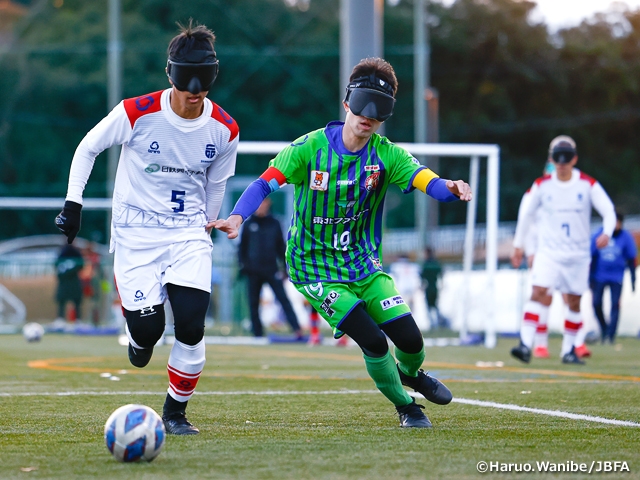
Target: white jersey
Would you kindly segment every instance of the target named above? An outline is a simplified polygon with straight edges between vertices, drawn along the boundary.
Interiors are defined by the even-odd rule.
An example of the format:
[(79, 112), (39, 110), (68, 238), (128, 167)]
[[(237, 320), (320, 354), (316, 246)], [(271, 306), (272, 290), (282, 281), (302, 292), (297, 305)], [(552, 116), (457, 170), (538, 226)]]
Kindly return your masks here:
[(567, 261), (590, 258), (590, 225), (592, 206), (603, 218), (603, 233), (611, 236), (615, 227), (616, 219), (614, 205), (602, 187), (596, 180), (574, 168), (571, 179), (565, 182), (558, 180), (556, 172), (537, 179), (531, 188), (529, 204), (519, 213), (514, 242), (514, 247), (522, 249), (529, 226), (535, 219), (536, 211), (540, 210), (538, 226), (538, 252), (543, 252), (554, 260)]
[[(540, 220), (540, 214), (541, 210), (537, 208), (535, 217), (528, 225), (528, 230), (523, 234), (525, 239), (524, 242), (524, 254), (528, 257), (536, 254), (538, 243), (538, 224)], [(527, 210), (531, 197), (530, 193), (531, 189), (528, 189), (523, 196), (519, 207), (518, 218), (523, 214), (521, 213)]]
[(170, 106), (170, 89), (121, 101), (111, 112), (86, 135), (77, 148), (72, 162), (66, 200), (82, 204), (82, 195), (97, 155), (113, 145), (122, 145), (113, 192), (111, 239), (111, 252), (117, 243), (132, 249), (151, 248), (188, 240), (211, 240), (204, 228), (208, 221), (217, 219), (224, 195), (227, 179), (234, 174), (239, 134), (237, 123), (221, 108), (205, 97), (203, 113), (197, 119), (185, 119), (174, 113)]

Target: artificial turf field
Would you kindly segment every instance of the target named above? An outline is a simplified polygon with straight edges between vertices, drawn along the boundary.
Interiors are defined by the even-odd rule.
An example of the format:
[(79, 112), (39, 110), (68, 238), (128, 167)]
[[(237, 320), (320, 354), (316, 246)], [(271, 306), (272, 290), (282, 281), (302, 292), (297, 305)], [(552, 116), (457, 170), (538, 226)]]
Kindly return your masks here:
[[(552, 337), (550, 347), (553, 359), (534, 359), (528, 366), (508, 357), (515, 339), (501, 339), (493, 351), (482, 347), (428, 347), (424, 368), (444, 381), (454, 393), (454, 402), (444, 407), (421, 400), (435, 428), (430, 429), (400, 429), (394, 407), (375, 388), (368, 377), (358, 348), (280, 344), (270, 346), (207, 345), (207, 363), (187, 415), (202, 434), (188, 437), (168, 437), (162, 452), (152, 463), (118, 464), (104, 447), (103, 424), (114, 409), (128, 403), (147, 404), (160, 413), (167, 387), (166, 363), (170, 346), (157, 347), (150, 365), (139, 371), (128, 363), (126, 348), (119, 345), (115, 337), (80, 337), (75, 335), (45, 335), (41, 343), (27, 344), (20, 335), (0, 335), (0, 479), (448, 479), (506, 478), (586, 478), (588, 473), (535, 472), (539, 462), (551, 462), (547, 468), (571, 468), (571, 462), (592, 466), (592, 474), (608, 478), (640, 478), (640, 339), (621, 338), (618, 346), (591, 345), (594, 355), (585, 366), (562, 365), (557, 357), (561, 340)], [(533, 467), (533, 473), (477, 473), (479, 461), (519, 464)], [(607, 465), (591, 462), (627, 462), (616, 465), (626, 471), (594, 473)]]

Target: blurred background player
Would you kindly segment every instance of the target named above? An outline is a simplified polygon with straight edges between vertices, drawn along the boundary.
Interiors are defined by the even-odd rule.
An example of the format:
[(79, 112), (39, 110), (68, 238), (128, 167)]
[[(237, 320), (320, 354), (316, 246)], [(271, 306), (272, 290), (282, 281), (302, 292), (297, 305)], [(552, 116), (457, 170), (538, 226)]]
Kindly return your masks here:
[[(472, 196), (469, 185), (462, 181), (444, 180), (422, 165), (409, 153), (375, 132), (393, 112), (398, 81), (392, 66), (381, 58), (367, 58), (359, 62), (352, 70), (343, 105), (346, 115), (345, 122), (333, 122), (294, 141), (271, 160), (269, 168), (245, 190), (228, 219), (212, 223), (231, 238), (237, 237), (239, 227), (258, 207), (265, 197), (285, 184), (293, 184), (295, 203), (287, 250), (290, 279), (311, 305), (331, 325), (336, 339), (347, 333), (362, 350), (367, 370), (379, 390), (395, 405), (402, 427), (430, 428), (432, 424), (402, 385), (409, 386), (434, 403), (447, 404), (453, 399), (451, 393), (443, 384), (420, 369), (425, 357), (422, 334), (390, 276), (383, 272), (380, 258), (382, 229), (382, 209), (387, 188), (396, 183), (406, 194), (417, 188), (440, 201), (470, 200)], [(398, 365), (390, 352), (387, 337), (393, 342)]]
[[(56, 260), (55, 264), (57, 279), (56, 299), (58, 307), (57, 314), (57, 321), (69, 321), (74, 322), (78, 319), (82, 319), (82, 310), (83, 290), (81, 280), (79, 274), (84, 265), (84, 261), (81, 251), (71, 244), (66, 244), (61, 250)], [(67, 306), (68, 302), (72, 302), (73, 307), (67, 317)]]
[(169, 298), (174, 319), (175, 339), (168, 361), (169, 386), (162, 415), (167, 433), (187, 435), (200, 433), (186, 418), (187, 403), (195, 389), (205, 363), (204, 325), (211, 289), (212, 244), (208, 222), (217, 219), (228, 178), (234, 174), (238, 139), (238, 125), (225, 111), (205, 97), (218, 74), (218, 62), (214, 48), (215, 35), (203, 25), (194, 26), (191, 21), (170, 41), (166, 71), (171, 88), (120, 102), (79, 144), (71, 165), (68, 190), (63, 210), (56, 218), (56, 224), (71, 243), (79, 231), (84, 190), (97, 155), (113, 145), (123, 145), (114, 186), (110, 250), (114, 253), (114, 274), (126, 321), (125, 329), (129, 340), (128, 354), (131, 363), (140, 369), (149, 363), (154, 347), (165, 331), (164, 301)]
[(253, 215), (245, 221), (242, 231), (238, 253), (240, 273), (247, 277), (249, 307), (253, 335), (257, 337), (265, 336), (259, 310), (261, 291), (264, 284), (268, 284), (283, 309), (286, 319), (295, 335), (297, 340), (303, 340), (302, 332), (294, 310), (284, 288), (283, 282), (286, 278), (285, 267), (285, 252), (286, 248), (280, 223), (270, 212), (271, 204), (271, 199), (265, 198)]
[(419, 290), (421, 282), (420, 277), (420, 268), (418, 264), (410, 260), (406, 254), (401, 254), (396, 261), (390, 264), (389, 269), (389, 274), (393, 279), (397, 289), (411, 310), (414, 308), (414, 297)]
[(420, 274), (425, 292), (425, 296), (427, 311), (431, 329), (444, 328), (449, 327), (449, 323), (447, 319), (440, 314), (437, 304), (439, 291), (439, 286), (442, 276), (442, 266), (435, 256), (433, 249), (430, 247), (425, 248), (425, 261), (423, 262)]
[[(635, 292), (637, 256), (637, 249), (634, 238), (628, 231), (623, 229), (624, 215), (616, 211), (616, 225), (612, 236), (607, 246), (598, 247), (596, 241), (603, 229), (599, 229), (592, 237), (591, 248), (592, 259), (589, 282), (592, 292), (593, 308), (601, 329), (601, 339), (603, 344), (607, 340), (613, 344), (615, 339), (620, 311), (620, 300), (625, 269), (629, 267), (632, 291)], [(609, 288), (611, 303), (610, 319), (608, 325), (605, 319), (603, 309), (603, 295), (605, 287)]]
[(530, 360), (534, 337), (541, 315), (549, 314), (543, 310), (550, 308), (543, 303), (548, 297), (549, 290), (554, 287), (567, 296), (568, 308), (565, 320), (561, 353), (562, 363), (584, 363), (575, 352), (575, 346), (584, 344), (586, 332), (583, 328), (580, 304), (582, 294), (587, 290), (590, 264), (590, 223), (592, 207), (603, 217), (603, 231), (596, 240), (597, 247), (606, 246), (615, 228), (615, 212), (613, 204), (600, 184), (595, 180), (574, 167), (578, 160), (576, 145), (572, 138), (564, 135), (553, 139), (549, 148), (549, 160), (555, 164), (555, 173), (537, 179), (531, 188), (529, 204), (519, 215), (515, 234), (512, 264), (516, 268), (521, 265), (523, 257), (523, 246), (530, 222), (534, 221), (537, 210), (541, 209), (538, 228), (538, 245), (532, 268), (532, 292), (530, 300), (526, 303), (520, 334), (520, 344), (511, 350), (511, 355), (527, 364)]
[[(537, 358), (549, 358), (550, 356), (548, 349), (548, 321), (550, 306), (553, 299), (553, 289), (551, 288), (539, 299), (542, 306), (540, 310), (539, 318), (534, 337), (534, 343), (533, 356)], [(541, 209), (537, 209), (534, 219), (530, 221), (527, 232), (523, 233), (525, 239), (523, 249), (526, 260), (526, 266), (531, 269), (536, 251), (538, 246), (538, 225), (540, 221)], [(527, 210), (530, 200), (530, 193), (531, 189), (529, 187), (523, 196), (519, 208), (519, 216)], [(555, 170), (555, 164), (547, 158), (543, 172), (543, 177), (552, 174)]]

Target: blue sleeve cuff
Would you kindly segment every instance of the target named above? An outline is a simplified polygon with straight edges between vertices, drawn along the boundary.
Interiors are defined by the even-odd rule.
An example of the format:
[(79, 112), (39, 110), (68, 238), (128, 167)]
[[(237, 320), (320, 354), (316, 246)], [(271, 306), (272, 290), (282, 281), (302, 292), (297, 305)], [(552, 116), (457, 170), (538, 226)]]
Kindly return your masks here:
[(435, 178), (428, 184), (426, 193), (433, 198), (441, 202), (450, 202), (454, 201), (459, 200), (459, 197), (450, 192), (446, 185), (446, 180), (439, 178)]
[(240, 215), (245, 220), (256, 211), (262, 202), (272, 191), (271, 187), (267, 181), (261, 178), (260, 177), (248, 186), (239, 199), (230, 215)]

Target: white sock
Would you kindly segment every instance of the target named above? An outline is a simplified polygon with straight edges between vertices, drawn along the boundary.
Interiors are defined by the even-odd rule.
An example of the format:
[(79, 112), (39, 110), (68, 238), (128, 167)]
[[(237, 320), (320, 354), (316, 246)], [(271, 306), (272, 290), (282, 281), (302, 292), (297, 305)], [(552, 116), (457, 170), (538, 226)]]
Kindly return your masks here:
[(169, 383), (168, 394), (177, 401), (181, 402), (185, 402), (189, 400), (195, 390), (198, 381), (205, 363), (205, 343), (203, 338), (198, 344), (191, 346), (183, 343), (176, 340), (171, 350), (167, 367), (169, 378)]
[(534, 336), (538, 325), (541, 308), (545, 307), (541, 303), (530, 300), (526, 302), (524, 308), (523, 319), (520, 331), (520, 337), (523, 344), (531, 349), (533, 345)]
[(581, 313), (568, 310), (566, 314), (566, 317), (564, 325), (564, 331), (562, 344), (561, 357), (569, 353), (576, 344), (576, 336), (582, 325), (581, 317)]
[(575, 343), (576, 346), (581, 346), (585, 344), (585, 340), (588, 332), (587, 327), (585, 322), (581, 322), (581, 327), (577, 333)]
[(547, 326), (550, 307), (541, 304), (541, 306), (538, 325), (536, 329), (534, 340), (534, 345), (543, 347), (548, 348), (548, 326)]

